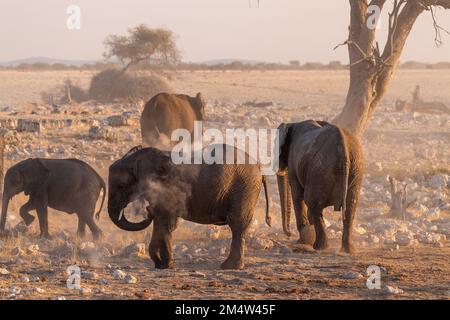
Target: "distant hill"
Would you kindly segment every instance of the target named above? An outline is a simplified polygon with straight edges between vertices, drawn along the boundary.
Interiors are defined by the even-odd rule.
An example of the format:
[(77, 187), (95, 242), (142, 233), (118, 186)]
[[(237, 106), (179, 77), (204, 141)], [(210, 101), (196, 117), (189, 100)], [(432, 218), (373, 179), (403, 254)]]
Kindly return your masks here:
[(0, 66), (9, 67), (14, 67), (23, 64), (46, 63), (51, 65), (52, 64), (62, 64), (72, 66), (80, 67), (86, 64), (88, 64), (88, 65), (97, 63), (99, 61), (93, 60), (71, 60), (57, 59), (46, 57), (32, 57), (28, 58), (11, 61), (5, 62), (0, 62)]
[(250, 65), (256, 65), (260, 63), (264, 63), (261, 61), (250, 60), (236, 59), (213, 59), (215, 60), (210, 60), (198, 63), (199, 64), (203, 64), (209, 66), (222, 65), (226, 65), (230, 64), (234, 62), (239, 62), (243, 64)]

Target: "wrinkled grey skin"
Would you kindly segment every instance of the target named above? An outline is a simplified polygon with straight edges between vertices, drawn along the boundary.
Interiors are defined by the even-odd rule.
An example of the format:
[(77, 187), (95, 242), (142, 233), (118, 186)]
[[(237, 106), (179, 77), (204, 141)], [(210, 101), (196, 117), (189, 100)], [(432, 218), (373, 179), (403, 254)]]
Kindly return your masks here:
[[(173, 268), (172, 241), (172, 234), (176, 227), (178, 218), (202, 224), (228, 225), (232, 233), (232, 239), (229, 257), (220, 265), (224, 269), (240, 269), (244, 267), (244, 238), (252, 219), (255, 206), (259, 196), (262, 181), (266, 190), (266, 201), (268, 201), (266, 179), (262, 177), (258, 165), (194, 164), (175, 165), (172, 161), (169, 152), (164, 152), (154, 148), (146, 148), (136, 147), (131, 150), (121, 159), (113, 163), (109, 170), (109, 183), (108, 211), (111, 219), (119, 228), (129, 231), (139, 231), (144, 229), (154, 222), (152, 237), (149, 247), (149, 253), (157, 268)], [(141, 222), (136, 223), (128, 221), (123, 212), (124, 208), (131, 202), (142, 197), (150, 204), (147, 208), (147, 217)], [(150, 187), (155, 184), (161, 187), (160, 193)], [(266, 223), (270, 222), (267, 202), (266, 211)]]
[[(358, 202), (363, 170), (362, 154), (359, 142), (352, 134), (326, 122), (309, 120), (298, 123), (281, 124), (279, 128), (280, 136), (280, 168), (277, 175), (282, 211), (282, 218), (283, 228), (286, 234), (290, 235), (289, 225), (291, 204), (290, 203), (292, 194), (297, 226), (300, 236), (299, 242), (312, 244), (316, 250), (326, 249), (328, 245), (322, 211), (326, 206), (333, 206), (336, 212), (342, 209), (343, 223), (342, 252), (351, 253), (355, 250), (352, 243), (352, 227)], [(308, 227), (309, 223), (314, 224), (314, 230)]]
[(205, 112), (205, 104), (200, 92), (194, 97), (182, 94), (159, 93), (152, 98), (145, 106), (140, 119), (141, 131), (142, 139), (145, 144), (149, 146), (155, 146), (161, 138), (161, 135), (165, 135), (169, 140), (174, 130), (182, 128), (187, 129), (193, 137), (194, 125), (194, 121), (203, 121)]
[(86, 223), (88, 225), (95, 239), (101, 238), (102, 232), (95, 223), (93, 219), (96, 203), (103, 188), (103, 197), (100, 209), (97, 213), (97, 219), (102, 208), (106, 194), (106, 184), (91, 166), (77, 159), (44, 159), (36, 158), (22, 161), (11, 167), (6, 173), (4, 181), (4, 188), (0, 226), (0, 232), (5, 231), (5, 226), (9, 202), (12, 197), (22, 192), (29, 196), (29, 200), (20, 209), (20, 215), (28, 226), (34, 221), (35, 217), (28, 213), (32, 210), (36, 210), (39, 221), (41, 237), (50, 237), (48, 230), (48, 207), (71, 214), (76, 213), (78, 217), (78, 233), (80, 237), (84, 236)]

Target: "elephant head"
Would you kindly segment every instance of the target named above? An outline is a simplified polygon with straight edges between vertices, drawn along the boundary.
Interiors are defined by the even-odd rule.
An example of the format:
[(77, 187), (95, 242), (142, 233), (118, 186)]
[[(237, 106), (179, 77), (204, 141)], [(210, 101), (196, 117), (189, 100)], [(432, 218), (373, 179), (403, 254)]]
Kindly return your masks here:
[(191, 103), (192, 107), (196, 114), (197, 118), (197, 120), (204, 120), (205, 114), (205, 102), (201, 93), (197, 93), (196, 97), (195, 98), (191, 98), (191, 96), (189, 99)]
[(291, 236), (290, 227), (290, 220), (292, 204), (291, 200), (291, 196), (290, 187), (288, 179), (288, 166), (289, 146), (289, 142), (290, 138), (289, 134), (291, 126), (287, 124), (282, 123), (278, 128), (279, 138), (279, 148), (278, 152), (279, 158), (279, 168), (277, 174), (277, 180), (279, 193), (280, 197), (280, 201), (282, 217), (282, 222), (283, 230), (287, 236)]
[(48, 169), (40, 159), (27, 159), (11, 167), (6, 173), (4, 180), (1, 218), (0, 223), (0, 231), (5, 230), (8, 206), (12, 197), (22, 192), (26, 195), (31, 195), (39, 191), (40, 188), (44, 187), (50, 173)]
[(171, 158), (165, 153), (153, 148), (142, 149), (142, 147), (135, 147), (128, 152), (123, 158), (113, 163), (109, 169), (109, 182), (108, 212), (113, 223), (123, 230), (130, 231), (141, 231), (148, 227), (153, 221), (153, 214), (147, 207), (147, 217), (142, 221), (137, 223), (131, 222), (124, 216), (123, 211), (129, 203), (135, 200), (145, 198), (148, 186), (148, 179), (151, 177), (158, 177), (158, 179), (164, 179), (168, 174), (172, 165)]

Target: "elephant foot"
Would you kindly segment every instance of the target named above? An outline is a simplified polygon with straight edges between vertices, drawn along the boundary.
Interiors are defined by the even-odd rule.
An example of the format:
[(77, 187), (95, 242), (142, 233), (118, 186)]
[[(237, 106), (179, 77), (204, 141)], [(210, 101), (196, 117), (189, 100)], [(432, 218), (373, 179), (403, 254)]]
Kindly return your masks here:
[(226, 270), (239, 270), (244, 268), (244, 264), (242, 260), (233, 259), (227, 258), (221, 265), (221, 269)]
[(173, 261), (168, 261), (170, 262), (155, 262), (155, 268), (158, 269), (173, 269), (175, 265)]
[(343, 243), (340, 251), (344, 253), (350, 254), (354, 254), (356, 251), (354, 245), (351, 243)]
[(314, 243), (316, 238), (314, 226), (310, 225), (306, 225), (308, 226), (303, 226), (299, 231), (299, 238), (298, 243), (300, 244), (311, 245), (311, 247)]
[(47, 231), (46, 233), (42, 233), (40, 234), (40, 238), (43, 239), (51, 240), (52, 238), (52, 237)]
[(100, 242), (103, 238), (103, 233), (102, 231), (98, 231), (94, 233), (93, 234), (93, 238), (94, 242)]
[(326, 238), (316, 238), (316, 242), (315, 240), (313, 247), (315, 250), (324, 250), (328, 248), (328, 242)]
[(35, 219), (35, 217), (31, 215), (27, 214), (29, 215), (23, 215), (22, 217), (24, 221), (26, 226), (30, 226), (33, 222)]

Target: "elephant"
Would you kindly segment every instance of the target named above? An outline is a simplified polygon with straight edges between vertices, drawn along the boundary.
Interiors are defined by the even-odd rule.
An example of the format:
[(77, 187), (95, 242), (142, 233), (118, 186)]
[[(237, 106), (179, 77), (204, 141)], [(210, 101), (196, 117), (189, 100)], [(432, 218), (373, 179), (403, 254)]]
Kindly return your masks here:
[[(319, 250), (326, 249), (328, 244), (322, 212), (325, 207), (333, 205), (336, 212), (342, 209), (343, 231), (341, 252), (353, 253), (352, 228), (355, 216), (361, 186), (363, 170), (363, 163), (361, 147), (357, 138), (345, 130), (324, 121), (307, 120), (299, 123), (282, 123), (279, 127), (279, 169), (277, 173), (277, 180), (281, 206), (283, 230), (289, 237), (291, 234), (289, 226), (290, 221), (291, 199), (293, 200), (295, 214), (300, 243), (313, 244), (314, 249)], [(311, 222), (315, 228), (310, 227)]]
[(200, 92), (194, 97), (182, 94), (159, 93), (152, 98), (146, 104), (142, 113), (140, 120), (142, 140), (145, 145), (152, 146), (157, 146), (161, 141), (162, 135), (165, 135), (170, 140), (173, 131), (181, 128), (186, 129), (192, 134), (194, 130), (194, 121), (203, 121), (205, 114), (205, 103)]
[(86, 163), (77, 159), (53, 159), (31, 158), (20, 162), (9, 168), (5, 175), (0, 226), (0, 232), (5, 230), (6, 219), (9, 202), (12, 197), (22, 192), (30, 198), (20, 209), (20, 215), (28, 227), (36, 218), (28, 212), (36, 209), (40, 227), (40, 237), (50, 238), (48, 230), (48, 207), (71, 214), (76, 213), (78, 217), (78, 236), (84, 237), (87, 223), (96, 241), (102, 236), (102, 232), (93, 219), (96, 203), (102, 189), (103, 196), (100, 208), (96, 214), (98, 220), (106, 197), (106, 184), (96, 171)]
[[(262, 184), (264, 185), (266, 202), (266, 223), (270, 225), (269, 202), (266, 177), (261, 175), (260, 168), (258, 164), (224, 164), (215, 163), (209, 164), (176, 164), (172, 161), (170, 152), (151, 147), (145, 148), (139, 146), (132, 149), (120, 159), (113, 163), (109, 169), (108, 194), (108, 213), (113, 223), (121, 229), (128, 231), (142, 231), (154, 221), (152, 236), (149, 246), (149, 254), (157, 269), (173, 268), (172, 233), (176, 230), (178, 218), (201, 224), (228, 225), (232, 234), (231, 249), (228, 257), (221, 265), (221, 269), (240, 269), (244, 268), (245, 237), (251, 222)], [(140, 222), (131, 222), (125, 217), (124, 210), (129, 203), (142, 198), (149, 204), (144, 211), (146, 217)], [(224, 145), (214, 145), (223, 150), (237, 153), (239, 149)]]

